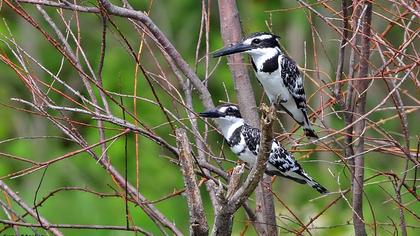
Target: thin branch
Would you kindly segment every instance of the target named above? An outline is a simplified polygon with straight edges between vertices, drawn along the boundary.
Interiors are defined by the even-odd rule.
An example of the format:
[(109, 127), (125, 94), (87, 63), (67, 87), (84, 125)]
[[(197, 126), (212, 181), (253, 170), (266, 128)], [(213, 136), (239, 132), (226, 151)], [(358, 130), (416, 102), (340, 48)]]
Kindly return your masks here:
[[(150, 233), (141, 228), (136, 226), (127, 228), (126, 226), (121, 226), (99, 225), (90, 225), (68, 224), (50, 224), (49, 223), (48, 228), (52, 230), (56, 230), (60, 228), (67, 229), (82, 229), (103, 230), (107, 230), (126, 231), (130, 231), (137, 232), (141, 233), (145, 235), (154, 235)], [(46, 227), (44, 225), (29, 223), (18, 222), (0, 219), (0, 223), (2, 223), (8, 225), (35, 228), (42, 228)]]
[[(355, 235), (361, 236), (366, 235), (366, 232), (363, 214), (363, 195), (364, 173), (364, 155), (362, 154), (364, 150), (365, 120), (363, 119), (354, 124), (354, 132), (356, 137), (359, 137), (355, 140), (354, 147), (354, 155), (355, 153), (354, 163), (353, 198), (353, 204), (354, 211), (353, 218)], [(372, 6), (371, 2), (367, 1), (363, 3), (363, 8), (366, 9), (363, 18), (363, 34), (361, 39), (362, 53), (360, 61), (361, 65), (360, 66), (359, 77), (363, 78), (368, 77), (369, 65), (368, 61), (370, 53), (370, 28), (372, 12)], [(355, 119), (365, 114), (367, 93), (366, 91), (370, 82), (369, 80), (354, 80), (355, 93), (356, 91), (359, 98), (354, 100), (355, 106), (355, 114), (358, 114), (353, 118)], [(361, 19), (362, 15), (360, 15)]]
[[(20, 196), (9, 188), (1, 179), (0, 181), (0, 189), (1, 189), (9, 196), (20, 206), (27, 212), (36, 220), (39, 219), (41, 224), (40, 226), (49, 231), (54, 235), (57, 236), (62, 236), (63, 234), (58, 230), (54, 228), (50, 228), (50, 224), (46, 219), (41, 216), (38, 218), (36, 213), (32, 208), (28, 206)], [(18, 224), (18, 222), (11, 221), (7, 221), (9, 222), (13, 225), (14, 224)], [(31, 226), (29, 227), (33, 227), (35, 226)]]
[[(342, 19), (343, 23), (343, 29), (342, 36), (340, 44), (339, 52), (337, 69), (336, 74), (336, 82), (338, 82), (342, 79), (343, 75), (344, 64), (345, 54), (345, 50), (347, 42), (350, 29), (349, 28), (349, 24), (348, 20), (349, 16), (348, 11), (349, 13), (349, 0), (342, 0), (342, 9), (343, 15)], [(334, 90), (334, 94), (337, 100), (341, 102), (342, 98), (341, 92), (342, 84), (341, 83), (336, 83)]]

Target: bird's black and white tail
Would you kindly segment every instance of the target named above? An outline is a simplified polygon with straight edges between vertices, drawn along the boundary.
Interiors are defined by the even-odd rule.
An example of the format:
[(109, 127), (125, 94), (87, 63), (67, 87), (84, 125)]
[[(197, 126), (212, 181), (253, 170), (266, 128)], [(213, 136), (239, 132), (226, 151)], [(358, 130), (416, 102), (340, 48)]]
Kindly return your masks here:
[(327, 194), (329, 191), (324, 187), (314, 180), (309, 177), (310, 178), (308, 178), (306, 183), (310, 186), (316, 190), (320, 193), (323, 194)]
[(307, 136), (311, 141), (315, 141), (319, 138), (312, 127), (308, 118), (306, 108), (298, 108), (297, 110), (295, 103), (293, 102), (289, 102), (285, 103), (279, 103), (277, 107), (283, 110), (291, 116), (298, 124), (302, 126), (305, 136)]
[(303, 129), (305, 136), (312, 140), (315, 140), (319, 138), (310, 124), (309, 120), (307, 116), (306, 112), (302, 112), (304, 116)]
[(313, 140), (317, 140), (319, 138), (312, 127), (310, 126), (304, 126), (303, 129), (305, 136), (306, 136), (310, 139)]
[(324, 187), (314, 180), (305, 172), (301, 169), (298, 170), (288, 172), (290, 173), (285, 173), (284, 176), (293, 180), (297, 182), (302, 184), (306, 184), (318, 191), (318, 192), (322, 194), (326, 194), (330, 192)]

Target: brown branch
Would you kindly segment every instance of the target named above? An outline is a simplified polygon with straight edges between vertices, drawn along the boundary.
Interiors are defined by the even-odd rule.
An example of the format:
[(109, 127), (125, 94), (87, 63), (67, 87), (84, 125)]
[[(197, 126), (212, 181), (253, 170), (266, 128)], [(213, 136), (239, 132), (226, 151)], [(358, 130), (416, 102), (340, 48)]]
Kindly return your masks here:
[[(410, 143), (407, 114), (399, 90), (395, 90), (395, 93), (393, 93), (392, 100), (396, 109), (398, 117), (400, 118), (400, 122), (402, 129), (405, 141), (405, 147), (401, 146), (401, 149), (407, 157), (405, 164), (405, 169), (403, 172), (403, 176), (400, 180), (398, 186), (394, 187), (397, 196), (396, 198), (399, 202), (397, 203), (402, 204), (401, 195), (401, 189), (405, 184), (405, 180), (407, 176), (408, 172), (409, 162), (411, 158), (410, 150)], [(407, 235), (406, 223), (404, 213), (402, 208), (400, 206), (399, 210), (400, 216), (400, 224), (402, 235), (405, 236)], [(391, 91), (395, 89), (396, 85), (394, 80), (385, 80), (388, 90)], [(377, 42), (377, 47), (383, 61), (384, 65), (384, 69), (389, 68), (381, 48)]]
[[(303, 227), (305, 227), (304, 223), (300, 220), (298, 216), (285, 204), (277, 194), (273, 192), (273, 195), (278, 202), (285, 208), (286, 208), (287, 211), (296, 219), (297, 223)], [(306, 229), (306, 230), (310, 236), (312, 236), (312, 235), (309, 230)], [(298, 232), (294, 230), (292, 230), (295, 232)], [(272, 191), (271, 188), (270, 191)], [(296, 234), (299, 235), (301, 234)]]
[[(166, 37), (151, 20), (148, 16), (141, 12), (130, 9), (123, 8), (113, 5), (107, 1), (101, 1), (102, 5), (106, 8), (108, 14), (121, 16), (133, 19), (137, 21), (146, 27), (155, 38), (157, 42), (171, 58), (180, 69), (182, 73), (188, 77), (200, 94), (200, 98), (207, 109), (209, 109), (214, 106), (211, 99), (210, 94), (207, 89), (188, 65), (182, 58), (180, 54), (176, 50)], [(23, 1), (27, 3), (48, 5), (50, 6), (62, 8), (62, 5), (58, 5), (53, 2), (45, 1), (39, 0), (41, 1)], [(69, 8), (78, 11), (84, 7), (73, 5), (69, 5)], [(99, 8), (97, 12), (93, 7), (88, 9), (83, 9), (83, 11), (89, 10), (89, 12), (100, 13)]]
[(64, 3), (51, 1), (45, 0), (18, 0), (18, 2), (23, 3), (33, 4), (37, 5), (41, 5), (59, 8), (71, 10), (73, 10), (81, 12), (96, 13), (100, 13), (100, 9), (96, 7), (90, 7), (77, 5), (67, 1)]
[[(107, 1), (104, 0), (100, 2), (105, 8), (109, 14), (136, 20), (140, 24), (145, 26), (155, 38), (156, 42), (168, 53), (186, 77), (188, 77), (199, 93), (203, 104), (208, 110), (214, 107), (210, 94), (206, 87), (204, 85), (173, 46), (166, 37), (147, 15), (142, 12), (124, 8), (113, 5)], [(89, 76), (76, 65), (72, 59), (72, 56), (67, 54), (63, 48), (43, 30), (40, 27), (24, 10), (10, 3), (10, 1), (6, 0), (6, 4), (23, 17), (36, 28), (42, 32), (51, 44), (66, 56), (75, 67), (79, 73), (80, 73), (96, 86), (100, 91), (105, 93), (111, 101), (112, 101), (143, 126), (144, 124), (138, 120), (136, 116), (126, 109), (104, 90), (100, 84), (95, 80), (90, 79)], [(39, 4), (50, 5), (48, 1), (40, 0), (29, 2), (33, 4)], [(135, 59), (137, 58), (134, 54)], [(56, 5), (51, 5), (56, 7)]]
[(208, 235), (208, 226), (199, 189), (196, 180), (193, 163), (193, 158), (191, 154), (191, 150), (188, 139), (187, 135), (184, 129), (178, 128), (176, 132), (177, 145), (179, 150), (179, 158), (185, 186), (190, 218), (190, 235)]
[[(27, 213), (23, 214), (22, 216), (12, 209), (10, 205), (11, 205), (9, 199), (8, 202), (9, 202), (8, 204), (4, 203), (0, 198), (0, 204), (6, 214), (10, 220), (13, 220), (13, 222), (22, 221), (22, 222), (26, 222), (24, 218), (25, 215), (29, 213)], [(0, 229), (0, 233), (1, 233), (10, 227), (11, 226), (4, 226), (4, 227)], [(18, 229), (17, 226), (13, 226), (16, 234)], [(36, 234), (37, 234), (37, 232), (35, 228), (31, 228), (32, 231)], [(19, 235), (18, 233), (17, 235)]]
[(310, 225), (326, 211), (332, 206), (340, 200), (349, 190), (346, 190), (335, 199), (331, 202), (318, 213), (315, 217), (311, 217), (310, 221), (304, 226), (301, 228), (297, 234), (297, 235), (301, 235), (305, 229), (306, 231)]
[(264, 173), (269, 155), (271, 151), (273, 136), (272, 127), (272, 123), (275, 118), (276, 109), (273, 105), (269, 108), (263, 104), (262, 109), (262, 117), (260, 122), (261, 126), (261, 134), (260, 147), (256, 163), (253, 166), (248, 176), (243, 185), (233, 196), (231, 201), (235, 204), (236, 209), (247, 199), (256, 187), (262, 177)]
[[(127, 188), (128, 192), (140, 207), (146, 212), (149, 217), (155, 221), (155, 224), (159, 225), (160, 224), (169, 229), (176, 235), (182, 235), (182, 234), (173, 223), (166, 218), (155, 206), (151, 204), (147, 204), (147, 199), (141, 194), (136, 190), (136, 188), (129, 183), (127, 183), (128, 186), (125, 185), (125, 179), (108, 161), (104, 159), (100, 159), (100, 164), (111, 174), (113, 178), (119, 186), (123, 189)], [(99, 159), (94, 153), (90, 153), (95, 159)]]
[[(171, 222), (151, 204), (143, 204), (148, 201), (144, 196), (139, 193), (131, 184), (125, 182), (125, 178), (104, 158), (98, 157), (87, 144), (86, 142), (76, 130), (71, 130), (50, 118), (53, 123), (67, 135), (71, 138), (81, 146), (83, 150), (90, 154), (93, 158), (99, 162), (103, 168), (107, 170), (109, 174), (113, 177), (114, 181), (123, 189), (127, 187), (128, 192), (140, 207), (147, 213), (150, 218), (154, 219), (159, 228), (161, 228), (161, 225), (168, 228), (176, 235), (183, 235), (175, 226), (172, 222)], [(33, 168), (27, 168), (34, 171), (47, 166), (52, 163), (76, 154), (73, 152), (65, 155), (40, 165)], [(97, 147), (97, 145), (107, 141), (108, 140), (104, 140), (100, 142), (93, 145)], [(119, 134), (122, 135), (130, 131), (127, 128), (124, 132)], [(36, 109), (43, 109), (40, 107), (36, 107), (32, 104)], [(114, 138), (118, 138), (118, 134), (117, 136), (112, 137)], [(137, 128), (133, 127), (134, 131)], [(80, 152), (79, 149), (76, 153)], [(47, 118), (48, 116), (47, 112), (46, 114)]]
[(342, 80), (343, 75), (342, 75), (344, 67), (345, 50), (348, 39), (349, 33), (349, 24), (348, 20), (349, 14), (349, 0), (342, 0), (342, 4), (343, 18), (342, 16), (343, 24), (343, 29), (342, 36), (340, 44), (339, 52), (337, 69), (336, 74), (336, 82), (338, 82), (335, 84), (334, 93), (335, 97), (338, 101), (343, 103), (341, 93), (342, 83), (337, 83), (340, 81)]
[(229, 183), (227, 188), (226, 199), (230, 200), (235, 192), (237, 191), (240, 185), (240, 180), (245, 168), (245, 164), (243, 162), (243, 164), (235, 166), (232, 172)]
[(123, 135), (128, 133), (129, 132), (128, 128), (127, 130), (110, 138), (106, 139), (102, 141), (85, 147), (68, 153), (64, 155), (60, 156), (48, 161), (40, 163), (19, 171), (0, 177), (0, 180), (8, 178), (18, 177), (32, 173), (39, 170), (47, 167), (55, 163), (64, 159), (67, 159), (76, 155), (87, 151), (92, 149), (93, 148), (102, 144), (118, 138)]
[[(365, 120), (363, 119), (354, 124), (354, 133), (357, 138), (354, 143), (354, 169), (353, 192), (353, 205), (354, 211), (353, 218), (355, 235), (360, 236), (368, 235), (366, 233), (363, 212), (363, 195), (364, 173), (364, 155), (362, 154), (364, 151)], [(364, 1), (361, 7), (363, 6), (363, 11), (364, 15), (359, 16), (364, 18), (362, 19), (363, 23), (361, 41), (362, 50), (361, 51), (360, 64), (359, 77), (364, 78), (369, 76), (369, 68), (370, 42), (371, 28), (370, 28), (372, 12), (372, 3), (369, 1)], [(368, 80), (356, 80), (354, 83), (355, 92), (358, 95), (354, 102), (355, 104), (355, 115), (354, 119), (358, 118), (366, 113), (366, 103), (367, 91), (370, 81)]]
[[(182, 104), (185, 108), (192, 127), (192, 132), (195, 137), (196, 148), (198, 156), (197, 157), (198, 164), (201, 168), (205, 165), (211, 167), (215, 166), (208, 164), (206, 159), (205, 146), (205, 142), (206, 138), (201, 136), (200, 132), (198, 128), (197, 119), (195, 119), (196, 115), (193, 108), (193, 102), (191, 80), (184, 80), (180, 72), (172, 59), (166, 52), (162, 50), (162, 53), (173, 71), (182, 87), (184, 93), (185, 99), (185, 104)], [(215, 188), (215, 183), (212, 181), (206, 181), (206, 188), (209, 193), (212, 204), (214, 209), (218, 209)], [(210, 174), (207, 170), (203, 170), (204, 174), (208, 176)], [(207, 129), (207, 123), (206, 125), (206, 131)], [(198, 51), (197, 56), (198, 58)]]

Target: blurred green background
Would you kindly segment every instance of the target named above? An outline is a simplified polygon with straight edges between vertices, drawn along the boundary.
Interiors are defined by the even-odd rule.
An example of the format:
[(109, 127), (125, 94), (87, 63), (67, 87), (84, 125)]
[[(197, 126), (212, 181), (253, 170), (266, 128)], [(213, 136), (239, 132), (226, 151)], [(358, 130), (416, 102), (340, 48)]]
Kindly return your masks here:
[[(237, 1), (245, 36), (256, 31), (269, 31), (267, 24), (272, 26), (272, 31), (282, 37), (281, 44), (300, 66), (316, 70), (314, 58), (314, 40), (318, 59), (320, 78), (314, 72), (308, 71), (313, 80), (307, 79), (305, 85), (308, 94), (313, 94), (321, 79), (328, 82), (334, 81), (338, 55), (339, 35), (319, 18), (303, 9), (294, 1)], [(2, 112), (0, 119), (0, 152), (14, 155), (40, 162), (49, 160), (81, 148), (70, 141), (46, 119), (14, 108), (30, 108), (9, 99), (14, 98), (31, 99), (31, 95), (17, 76), (6, 64), (0, 63), (1, 78), (0, 97)], [(58, 192), (39, 208), (39, 212), (52, 223), (74, 224), (125, 225), (125, 201), (119, 198), (102, 198), (80, 191)], [(174, 1), (162, 0), (153, 2), (150, 13), (151, 17), (192, 67), (195, 63), (195, 53), (200, 26), (202, 2), (183, 0)], [(104, 169), (86, 154), (80, 154), (48, 167), (38, 194), (38, 200), (57, 188), (68, 186), (79, 186), (105, 193), (113, 193), (117, 187)], [(179, 167), (164, 157), (172, 155), (144, 137), (139, 137), (140, 168), (139, 173), (140, 191), (151, 202), (184, 187)], [(3, 20), (0, 24), (1, 34), (9, 35), (6, 23), (17, 43), (53, 73), (58, 73), (62, 58), (55, 48), (46, 42), (42, 35), (4, 4), (0, 12)], [(109, 25), (103, 75), (104, 87), (109, 91), (133, 95), (135, 64), (114, 28)], [(309, 188), (278, 177), (273, 186), (274, 191), (305, 224), (340, 194), (317, 199), (318, 193)], [(349, 188), (349, 174), (336, 156), (329, 152), (314, 152), (309, 156), (304, 152), (295, 152), (295, 156), (309, 173), (332, 192)], [(365, 191), (377, 222), (384, 224), (378, 226), (379, 235), (393, 235), (392, 224), (399, 222), (398, 208), (385, 191), (395, 194), (386, 177), (378, 177), (367, 183)], [(354, 235), (351, 220), (350, 195), (346, 195), (349, 199), (339, 201), (315, 221), (314, 225), (322, 228), (310, 231), (315, 235)], [(98, 66), (101, 43), (101, 18), (93, 14), (80, 13), (82, 47), (96, 72)], [(175, 146), (175, 140), (166, 119), (157, 106), (142, 100), (137, 100), (138, 118)], [(221, 100), (236, 101), (231, 75), (226, 64), (226, 59), (223, 60), (209, 79), (209, 89), (216, 104)], [(371, 152), (366, 157), (366, 178), (380, 172), (401, 173), (405, 164), (402, 158), (382, 153)], [(157, 203), (156, 207), (188, 235), (188, 215), (186, 198), (181, 195)], [(33, 204), (35, 192), (40, 182), (42, 170), (19, 178), (3, 180), (15, 191), (19, 193), (27, 203)], [(210, 52), (223, 47), (219, 29), (217, 2), (211, 0)], [(112, 17), (113, 21), (136, 51), (140, 43), (139, 36), (133, 26), (125, 18)], [(285, 229), (298, 229), (295, 218), (276, 200), (277, 221), (283, 234), (289, 234)], [(388, 93), (384, 81), (375, 80), (369, 90), (367, 110), (377, 105)], [(124, 173), (124, 139), (120, 138), (109, 147), (109, 157), (120, 172)], [(155, 83), (155, 88), (162, 103), (182, 118), (187, 117), (182, 107), (175, 103), (168, 93), (174, 94), (173, 90), (161, 88)], [(140, 209), (130, 204), (130, 212), (135, 224), (158, 235), (160, 231)], [(12, 160), (0, 154), (0, 177), (28, 167), (27, 163)], [(76, 88), (82, 87), (80, 78), (74, 69), (66, 62), (60, 72), (60, 78)], [(136, 182), (134, 135), (128, 135), (129, 180), (132, 184)], [(132, 233), (121, 231), (106, 231), (61, 229), (67, 235), (127, 235)], [(417, 141), (414, 137), (419, 134), (418, 111), (408, 114), (411, 136), (411, 148), (416, 149)], [(375, 4), (374, 9), (373, 26), (374, 32), (382, 32), (388, 24), (379, 14), (389, 14)], [(169, 81), (180, 88), (163, 58), (150, 39), (148, 41)], [(401, 130), (399, 120), (393, 119), (380, 125), (401, 142)], [(396, 48), (402, 43), (404, 30), (400, 27), (395, 27), (385, 37)], [(155, 100), (147, 82), (141, 74), (138, 78), (138, 96)], [(240, 209), (234, 220), (234, 236), (243, 231), (247, 225), (245, 213)], [(98, 132), (94, 127), (76, 126), (92, 145), (98, 140)], [(344, 127), (342, 119), (331, 113), (328, 109), (324, 120), (330, 128), (338, 129)], [(159, 73), (159, 69), (146, 48), (141, 60), (144, 67), (149, 71)], [(53, 33), (33, 5), (23, 6), (49, 33)], [(376, 122), (396, 114), (394, 110), (384, 109), (371, 114), (368, 118)], [(210, 136), (212, 151), (219, 154), (222, 140), (218, 133), (212, 132)], [(203, 186), (202, 194), (210, 227), (213, 219), (211, 204)], [(33, 63), (29, 63), (32, 71), (40, 79), (51, 83), (51, 78)], [(319, 92), (309, 99), (309, 104), (315, 108), (329, 97)], [(66, 29), (54, 8), (45, 8), (62, 30)], [(150, 1), (131, 1), (134, 8), (145, 11), (149, 8)], [(412, 81), (407, 80), (402, 88), (419, 99)], [(72, 119), (93, 124), (97, 124), (87, 116), (78, 114), (69, 114)], [(328, 16), (338, 26), (342, 26), (331, 13), (317, 4), (314, 8)], [(200, 79), (205, 76), (205, 60), (200, 60), (196, 68)], [(367, 222), (373, 222), (373, 214), (365, 200), (365, 216)], [(57, 104), (69, 105), (68, 101), (57, 94), (50, 94)], [(253, 78), (253, 85), (257, 100), (262, 97), (262, 89)], [(378, 53), (374, 51), (371, 56), (373, 65), (382, 65)], [(406, 214), (408, 225), (418, 225), (418, 220), (411, 214)], [(0, 45), (1, 53), (14, 57), (3, 41)], [(415, 202), (406, 206), (420, 215), (420, 205)], [(194, 105), (197, 112), (204, 110), (194, 92)], [(132, 112), (133, 104), (132, 98), (123, 98), (124, 104)], [(281, 116), (288, 131), (294, 124), (285, 116)], [(122, 117), (121, 109), (111, 104), (113, 114)], [(237, 160), (225, 146), (224, 156), (231, 160)], [(368, 130), (367, 137), (381, 137), (377, 132)], [(407, 106), (416, 104), (404, 95), (403, 100)], [(318, 34), (313, 33), (307, 17), (312, 17), (312, 23)], [(412, 196), (407, 194), (402, 197), (404, 202), (413, 201)], [(336, 9), (340, 9), (340, 2), (327, 3)], [(217, 60), (210, 58), (210, 70), (216, 65)], [(420, 232), (413, 228), (408, 228), (410, 236)], [(106, 131), (107, 138), (118, 133), (115, 131)], [(232, 163), (224, 162), (223, 166), (227, 169), (233, 167)], [(203, 56), (205, 46), (202, 42), (199, 56)], [(245, 235), (255, 235), (250, 226)], [(4, 234), (14, 234), (13, 229), (7, 229)], [(21, 233), (31, 233), (28, 229), (21, 228)], [(385, 2), (377, 3), (391, 7), (391, 3)], [(229, 97), (224, 94), (223, 83), (226, 87)], [(71, 12), (66, 12), (67, 20), (72, 17)], [(394, 106), (389, 100), (384, 107)], [(7, 219), (1, 210), (0, 219)], [(317, 148), (313, 145), (302, 148), (309, 149)], [(75, 47), (74, 41), (69, 39), (71, 46)], [(62, 86), (55, 84), (56, 88), (64, 90)], [(369, 234), (373, 232), (371, 227), (367, 226)], [(286, 141), (284, 145), (290, 148), (290, 143)], [(72, 29), (76, 27), (73, 18)], [(412, 43), (418, 46), (418, 39)], [(302, 134), (300, 129), (295, 137)], [(0, 199), (5, 200), (3, 193)]]

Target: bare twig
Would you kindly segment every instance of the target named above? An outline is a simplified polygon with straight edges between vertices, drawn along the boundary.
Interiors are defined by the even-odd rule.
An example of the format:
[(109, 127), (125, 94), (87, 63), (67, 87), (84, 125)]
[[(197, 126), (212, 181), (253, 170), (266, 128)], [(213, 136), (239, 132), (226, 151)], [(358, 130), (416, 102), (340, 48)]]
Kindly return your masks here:
[[(36, 213), (32, 208), (28, 206), (20, 196), (14, 192), (1, 180), (0, 181), (0, 189), (2, 189), (6, 194), (12, 198), (14, 202), (15, 202), (20, 206), (27, 212), (36, 220), (39, 219), (40, 221), (39, 223), (41, 224), (43, 228), (49, 231), (54, 235), (58, 236), (62, 236), (63, 234), (58, 230), (54, 228), (50, 228), (50, 224), (46, 219), (41, 216), (38, 218)], [(9, 221), (12, 225), (14, 224), (18, 224), (18, 222)]]
[(112, 4), (106, 0), (100, 0), (103, 5), (109, 14), (125, 17), (131, 18), (137, 20), (147, 27), (148, 29), (165, 50), (171, 57), (185, 76), (189, 78), (199, 92), (201, 100), (207, 109), (211, 109), (214, 106), (212, 102), (210, 94), (207, 89), (198, 77), (186, 62), (184, 61), (179, 53), (166, 37), (148, 16), (143, 13), (142, 12), (116, 6)]
[[(154, 235), (150, 233), (139, 227), (132, 227), (128, 228), (125, 226), (121, 226), (99, 225), (90, 225), (68, 224), (49, 224), (48, 227), (52, 230), (56, 230), (60, 228), (65, 229), (82, 229), (103, 230), (107, 230), (128, 231), (132, 231), (144, 234), (145, 235)], [(45, 226), (44, 225), (28, 223), (10, 221), (8, 220), (4, 220), (0, 219), (0, 222), (7, 225), (11, 225), (25, 227), (38, 228), (42, 228)]]
[[(340, 81), (342, 79), (343, 75), (344, 64), (345, 54), (345, 50), (348, 38), (349, 33), (349, 21), (348, 23), (349, 17), (349, 0), (342, 0), (342, 9), (343, 15), (342, 19), (343, 23), (343, 29), (342, 36), (340, 44), (339, 52), (337, 69), (336, 74), (336, 82)], [(340, 83), (336, 83), (334, 90), (334, 94), (337, 100), (342, 102), (342, 97), (341, 92), (342, 84)]]

